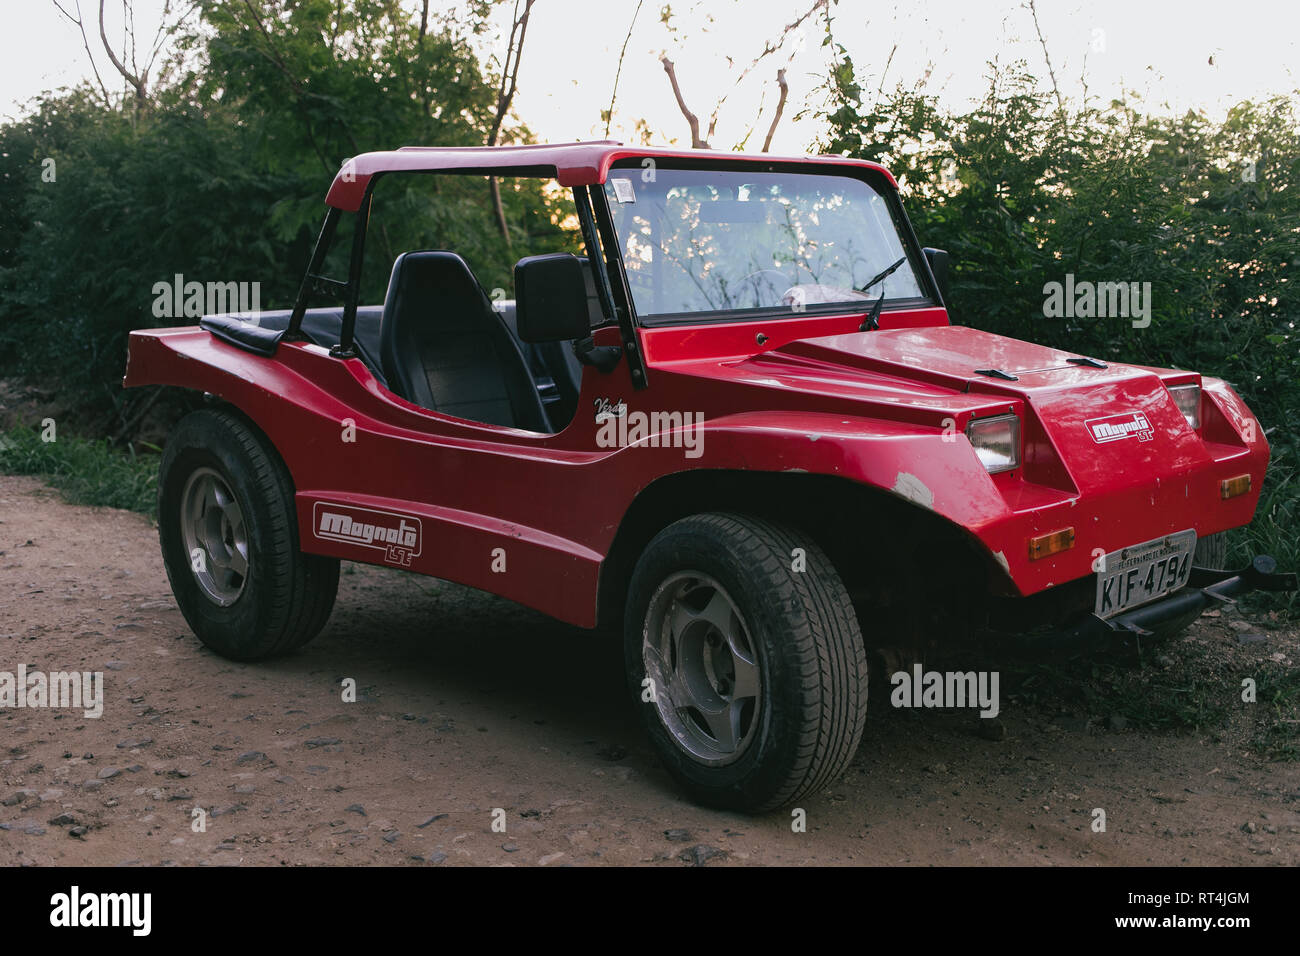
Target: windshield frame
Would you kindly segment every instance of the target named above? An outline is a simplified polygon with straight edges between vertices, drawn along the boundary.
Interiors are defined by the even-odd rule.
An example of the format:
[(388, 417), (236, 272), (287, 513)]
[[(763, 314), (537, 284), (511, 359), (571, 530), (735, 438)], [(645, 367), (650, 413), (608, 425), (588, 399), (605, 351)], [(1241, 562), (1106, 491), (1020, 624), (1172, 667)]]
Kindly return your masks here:
[[(641, 172), (646, 158), (665, 169), (735, 172), (756, 172), (840, 177), (860, 180), (881, 196), (885, 203), (905, 254), (924, 295), (885, 298), (882, 309), (891, 310), (943, 307), (937, 284), (903, 207), (897, 190), (884, 173), (871, 167), (782, 161), (761, 162), (728, 160), (725, 156), (717, 158), (674, 158), (664, 162), (660, 157), (627, 157), (614, 161), (609, 170), (610, 176), (617, 170)], [(627, 291), (626, 301), (635, 325), (647, 328), (747, 322), (833, 315), (853, 315), (869, 312), (876, 297), (853, 301), (805, 304), (798, 312), (786, 306), (662, 313), (643, 316), (637, 312), (626, 270), (621, 242), (616, 242), (604, 252), (615, 260), (622, 284)], [(603, 183), (590, 189), (602, 227), (617, 238), (609, 197)]]

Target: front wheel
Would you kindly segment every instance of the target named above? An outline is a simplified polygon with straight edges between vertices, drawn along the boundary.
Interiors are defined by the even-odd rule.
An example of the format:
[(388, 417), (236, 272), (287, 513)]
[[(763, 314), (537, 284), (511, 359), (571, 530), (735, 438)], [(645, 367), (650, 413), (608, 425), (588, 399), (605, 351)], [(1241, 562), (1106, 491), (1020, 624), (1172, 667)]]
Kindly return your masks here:
[(166, 571), (181, 612), (199, 640), (221, 656), (244, 662), (290, 652), (313, 638), (326, 623), (336, 596), (340, 561), (299, 551), (294, 492), (288, 471), (267, 439), (232, 412), (205, 409), (184, 417), (168, 440), (160, 467), (158, 508), (159, 534)]
[(810, 538), (784, 526), (746, 515), (702, 514), (676, 521), (651, 540), (632, 574), (625, 620), (625, 660), (629, 682), (653, 746), (671, 775), (697, 802), (755, 813), (770, 810), (823, 788), (844, 771), (860, 743), (866, 716), (867, 662), (854, 608), (834, 567)]

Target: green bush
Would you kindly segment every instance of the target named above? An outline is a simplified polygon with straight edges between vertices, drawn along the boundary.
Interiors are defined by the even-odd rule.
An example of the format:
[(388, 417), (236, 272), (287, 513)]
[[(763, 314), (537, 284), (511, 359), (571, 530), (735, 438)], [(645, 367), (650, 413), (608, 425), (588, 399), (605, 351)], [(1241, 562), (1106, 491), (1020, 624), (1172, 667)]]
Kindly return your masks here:
[(20, 427), (0, 433), (0, 473), (38, 476), (60, 491), (73, 504), (122, 508), (143, 513), (152, 517), (156, 514), (158, 455), (115, 449), (105, 440), (91, 440), (75, 437), (61, 437), (51, 442), (44, 441), (39, 431)]
[[(828, 80), (828, 129), (814, 151), (835, 152), (882, 162), (896, 174), (921, 243), (947, 249), (953, 259), (951, 315), (956, 322), (1113, 361), (1193, 370), (1230, 381), (1260, 419), (1274, 454), (1256, 520), (1230, 538), (1234, 559), (1267, 550), (1287, 569), (1300, 568), (1300, 343), (1294, 323), (1300, 304), (1295, 264), (1300, 255), (1300, 124), (1290, 97), (1238, 104), (1220, 123), (1192, 111), (1181, 116), (1146, 115), (1132, 99), (1064, 111), (1023, 67), (990, 67), (988, 94), (969, 113), (948, 114), (925, 92), (900, 88), (869, 103), (847, 51), (840, 49), (840, 64)], [(1080, 280), (1151, 283), (1151, 325), (1140, 329), (1124, 318), (1047, 318), (1045, 284), (1064, 281), (1068, 273)], [(1267, 605), (1300, 609), (1300, 597), (1264, 598)]]
[[(87, 87), (42, 96), (24, 117), (0, 128), (0, 371), (58, 387), (64, 405), (110, 402), (121, 410), (126, 338), (133, 329), (195, 324), (196, 318), (154, 315), (157, 282), (259, 283), (262, 309), (292, 306), (325, 212), (324, 194), (345, 159), (363, 152), (407, 145), (482, 146), (494, 119), (493, 77), (459, 27), (435, 19), (425, 31), (397, 0), (306, 0), (282, 5), (203, 3), (203, 26), (183, 42), (197, 68), (187, 74), (172, 70), (140, 114), (131, 101), (107, 106)], [(380, 202), (367, 257), (366, 288), (384, 290), (395, 254), (411, 248), (464, 248), (488, 288), (509, 283), (515, 259), (572, 242), (560, 223), (568, 209), (538, 184), (501, 191), (508, 238), (500, 234), (484, 180), (470, 177), (415, 183), (407, 176), (403, 191)], [(530, 136), (526, 128), (512, 120), (503, 134), (507, 141)]]

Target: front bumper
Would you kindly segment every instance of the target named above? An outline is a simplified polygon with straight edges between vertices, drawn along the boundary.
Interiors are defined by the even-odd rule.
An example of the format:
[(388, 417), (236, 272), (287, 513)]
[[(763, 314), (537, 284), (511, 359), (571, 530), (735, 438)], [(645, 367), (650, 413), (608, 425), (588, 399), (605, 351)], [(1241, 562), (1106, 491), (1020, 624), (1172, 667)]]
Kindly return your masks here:
[(1176, 592), (1156, 601), (1108, 619), (1102, 619), (1090, 613), (1074, 623), (1045, 634), (1033, 634), (1034, 644), (1080, 643), (1115, 635), (1150, 636), (1163, 627), (1189, 623), (1211, 606), (1234, 603), (1236, 598), (1255, 590), (1281, 592), (1295, 590), (1300, 586), (1295, 573), (1277, 573), (1275, 560), (1267, 555), (1259, 555), (1248, 567), (1234, 571), (1225, 571), (1194, 567), (1190, 574), (1188, 585)]

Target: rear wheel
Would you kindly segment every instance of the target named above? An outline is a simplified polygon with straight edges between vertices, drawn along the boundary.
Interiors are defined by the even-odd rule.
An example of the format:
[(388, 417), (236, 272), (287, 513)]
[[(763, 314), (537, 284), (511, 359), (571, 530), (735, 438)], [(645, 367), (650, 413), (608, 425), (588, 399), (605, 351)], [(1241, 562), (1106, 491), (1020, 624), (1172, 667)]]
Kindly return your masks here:
[(670, 774), (694, 799), (705, 804), (753, 812), (770, 810), (823, 788), (844, 771), (860, 743), (866, 713), (867, 663), (853, 606), (835, 569), (807, 536), (772, 522), (741, 515), (701, 514), (674, 522), (651, 541), (633, 571), (625, 622), (625, 656), (628, 679), (652, 743)]
[(336, 597), (339, 560), (304, 554), (299, 550), (293, 486), (286, 468), (265, 437), (232, 412), (204, 409), (184, 418), (168, 440), (159, 471), (159, 534), (166, 571), (181, 612), (199, 639), (216, 653), (235, 660), (257, 660), (289, 652), (313, 638), (326, 623)]

